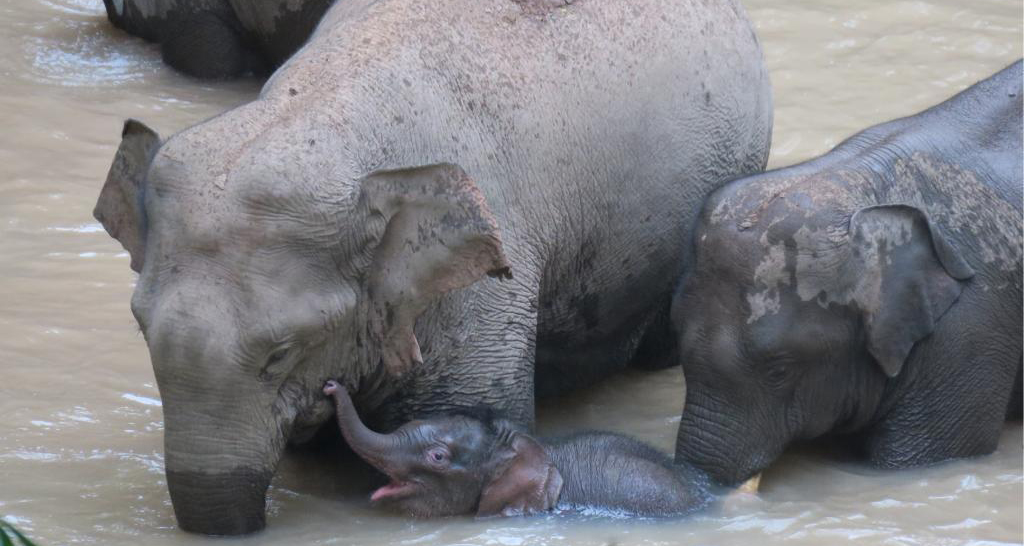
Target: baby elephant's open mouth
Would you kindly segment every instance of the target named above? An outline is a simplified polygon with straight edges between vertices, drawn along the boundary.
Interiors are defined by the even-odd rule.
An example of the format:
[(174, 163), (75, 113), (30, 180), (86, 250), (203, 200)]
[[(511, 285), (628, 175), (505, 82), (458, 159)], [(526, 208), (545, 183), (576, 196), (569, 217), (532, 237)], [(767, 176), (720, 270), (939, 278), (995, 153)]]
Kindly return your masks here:
[(414, 482), (401, 480), (389, 476), (391, 481), (373, 492), (370, 499), (372, 503), (377, 503), (382, 501), (397, 500), (410, 496), (415, 490), (417, 486)]

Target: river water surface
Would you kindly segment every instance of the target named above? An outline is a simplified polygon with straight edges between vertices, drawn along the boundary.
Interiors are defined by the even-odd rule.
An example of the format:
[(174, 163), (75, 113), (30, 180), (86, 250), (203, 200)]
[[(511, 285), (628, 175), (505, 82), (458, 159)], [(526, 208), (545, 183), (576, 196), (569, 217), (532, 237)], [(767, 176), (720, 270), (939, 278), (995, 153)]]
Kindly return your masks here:
[[(127, 256), (90, 215), (113, 154), (124, 117), (141, 118), (165, 136), (255, 97), (260, 83), (253, 81), (211, 84), (193, 81), (164, 68), (155, 47), (116, 31), (106, 22), (100, 0), (4, 0), (0, 2), (0, 310), (0, 515), (22, 528), (42, 545), (291, 544), (427, 545), (638, 544), (739, 544), (989, 545), (1022, 543), (1022, 439), (1020, 423), (1007, 425), (995, 455), (913, 471), (883, 472), (814, 452), (789, 453), (764, 476), (759, 497), (735, 497), (718, 509), (681, 521), (629, 521), (588, 516), (414, 521), (378, 513), (367, 506), (365, 492), (327, 457), (300, 453), (286, 457), (271, 488), (267, 531), (241, 540), (219, 541), (184, 534), (176, 528), (163, 474), (161, 405), (146, 350), (128, 307), (134, 279)], [(1021, 57), (1022, 17), (1020, 0), (955, 1), (746, 0), (763, 44), (774, 85), (776, 118), (771, 166), (783, 166), (824, 152), (857, 129), (926, 108)], [(670, 452), (683, 400), (683, 380), (679, 370), (618, 376), (590, 391), (544, 405), (539, 412), (542, 433), (584, 427), (630, 432)]]

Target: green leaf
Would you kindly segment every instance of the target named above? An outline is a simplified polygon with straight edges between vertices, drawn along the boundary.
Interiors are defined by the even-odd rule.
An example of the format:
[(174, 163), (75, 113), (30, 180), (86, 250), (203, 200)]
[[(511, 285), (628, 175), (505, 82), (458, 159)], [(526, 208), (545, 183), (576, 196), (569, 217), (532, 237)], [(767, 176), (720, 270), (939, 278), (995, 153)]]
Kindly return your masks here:
[(3, 525), (0, 525), (0, 546), (13, 546), (13, 542), (7, 533)]
[(14, 542), (10, 537), (8, 531), (14, 535), (20, 542), (22, 546), (37, 546), (33, 542), (26, 537), (17, 529), (13, 525), (0, 518), (0, 546), (14, 546)]
[(10, 530), (14, 532), (14, 533), (22, 543), (25, 546), (35, 546), (35, 544), (15, 528), (10, 526)]

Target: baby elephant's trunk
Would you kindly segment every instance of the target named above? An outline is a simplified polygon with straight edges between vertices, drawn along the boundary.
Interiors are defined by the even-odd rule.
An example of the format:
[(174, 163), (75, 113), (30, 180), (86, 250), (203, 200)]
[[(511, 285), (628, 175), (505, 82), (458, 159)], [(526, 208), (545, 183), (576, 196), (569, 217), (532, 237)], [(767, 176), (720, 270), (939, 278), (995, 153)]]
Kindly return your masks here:
[(324, 393), (335, 398), (337, 419), (344, 438), (351, 448), (362, 458), (379, 469), (386, 471), (388, 466), (387, 461), (397, 453), (401, 444), (400, 440), (396, 434), (379, 434), (366, 427), (359, 418), (351, 399), (345, 387), (332, 380), (327, 382), (324, 388)]

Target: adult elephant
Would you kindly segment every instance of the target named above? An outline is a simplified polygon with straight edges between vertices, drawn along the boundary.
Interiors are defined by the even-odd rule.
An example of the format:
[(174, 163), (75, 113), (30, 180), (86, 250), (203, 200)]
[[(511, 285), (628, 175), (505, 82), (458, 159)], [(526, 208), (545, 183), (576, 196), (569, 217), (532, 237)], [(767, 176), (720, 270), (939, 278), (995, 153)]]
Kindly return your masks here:
[(104, 0), (108, 18), (115, 26), (135, 35), (160, 44), (163, 61), (181, 72), (201, 78), (226, 78), (239, 76), (247, 72), (265, 74), (285, 61), (306, 41), (333, 0)]
[(707, 470), (720, 483), (734, 486), (768, 466), (791, 441), (846, 434), (877, 467), (900, 468), (993, 452), (1007, 413), (1020, 415), (1022, 296), (1022, 68), (1018, 62), (947, 101), (914, 116), (879, 125), (855, 135), (824, 156), (796, 166), (738, 179), (713, 192), (705, 205), (694, 235), (696, 264), (675, 298), (674, 309), (688, 389), (675, 457)]
[(764, 168), (772, 120), (769, 83), (752, 27), (736, 1), (646, 0), (582, 1), (574, 3), (385, 0), (349, 1), (332, 7), (309, 43), (270, 78), (258, 99), (161, 141), (140, 122), (129, 121), (94, 215), (124, 245), (139, 276), (131, 307), (146, 338), (164, 407), (166, 467), (171, 498), (181, 528), (208, 534), (241, 534), (263, 528), (265, 491), (286, 443), (305, 440), (331, 416), (332, 406), (319, 390), (328, 377), (352, 387), (358, 410), (378, 429), (388, 430), (416, 415), (447, 412), (462, 406), (492, 406), (523, 428), (533, 425), (534, 396), (593, 381), (636, 360), (669, 362), (668, 305), (675, 279), (682, 271), (680, 244), (704, 195), (721, 178)]

